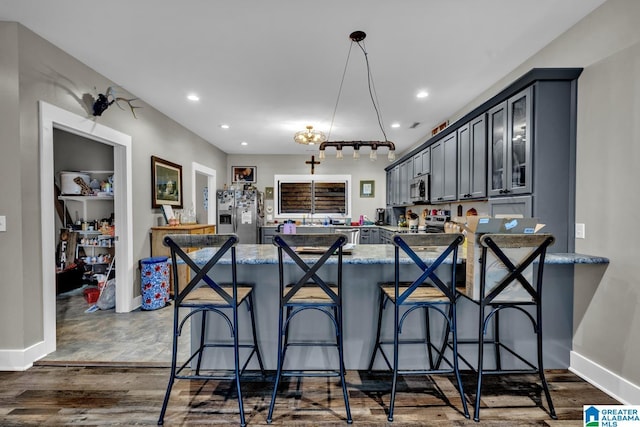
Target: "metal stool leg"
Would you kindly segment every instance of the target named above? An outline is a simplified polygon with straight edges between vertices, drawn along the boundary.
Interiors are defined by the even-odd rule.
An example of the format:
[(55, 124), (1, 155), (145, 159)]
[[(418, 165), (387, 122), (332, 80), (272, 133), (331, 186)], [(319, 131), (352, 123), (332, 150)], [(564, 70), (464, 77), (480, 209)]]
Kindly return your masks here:
[(398, 332), (399, 324), (399, 312), (398, 314), (399, 307), (394, 302), (394, 340), (393, 347), (394, 345), (393, 353), (393, 372), (392, 387), (391, 398), (389, 408), (388, 420), (393, 422), (393, 415), (395, 400), (396, 390), (397, 386), (398, 366), (398, 350), (399, 330)]
[(379, 288), (379, 303), (378, 318), (376, 334), (375, 342), (374, 347), (368, 368), (368, 372), (371, 372), (373, 367), (378, 350), (380, 350), (380, 340), (382, 321), (382, 317), (384, 308), (385, 296), (383, 291)]
[(538, 367), (539, 375), (543, 388), (546, 398), (549, 409), (550, 415), (552, 419), (557, 419), (557, 417), (550, 394), (547, 381), (546, 381), (543, 364), (542, 331), (542, 311), (541, 304), (537, 304), (537, 323), (536, 327), (537, 343), (537, 351)]
[(477, 377), (476, 398), (475, 402), (474, 415), (474, 421), (479, 421), (481, 393), (482, 382), (483, 366), (484, 338), (484, 315), (485, 307), (483, 303), (479, 303), (479, 308), (478, 335), (478, 354)]
[[(460, 394), (463, 408), (464, 417), (469, 418), (468, 408), (463, 388), (459, 367), (457, 343), (457, 316), (455, 307), (451, 304), (450, 309), (450, 327), (453, 339), (452, 351), (453, 363), (458, 389)], [(448, 333), (444, 338), (444, 345), (447, 343)], [(447, 329), (449, 329), (449, 322), (447, 322)], [(437, 364), (439, 365), (442, 354)], [(444, 352), (444, 347), (442, 349)]]
[(167, 387), (161, 410), (157, 424), (159, 425), (163, 425), (164, 419), (172, 388), (175, 381), (175, 374), (177, 366), (177, 359), (178, 337), (178, 309), (177, 304), (174, 308), (175, 313), (174, 316), (173, 334), (172, 353), (172, 357), (170, 378)]
[(338, 346), (340, 369), (340, 375), (346, 412), (347, 423), (352, 425), (352, 420), (348, 396), (347, 385), (345, 377), (346, 368), (345, 368), (343, 355), (344, 351), (344, 340), (342, 316), (342, 312), (341, 307), (337, 307), (336, 311), (338, 322), (338, 331), (339, 335), (338, 340)]
[(502, 369), (501, 359), (500, 336), (500, 312), (496, 310), (494, 317), (494, 341), (495, 361), (497, 371)]
[(278, 333), (278, 345), (277, 370), (271, 400), (267, 417), (267, 422), (269, 425), (272, 421), (273, 410), (274, 410), (279, 384), (281, 379), (283, 363), (283, 350), (284, 352), (283, 343), (283, 336), (286, 332), (283, 328), (283, 318), (284, 314), (281, 308), (280, 310), (279, 316)]
[(235, 377), (236, 386), (238, 398), (238, 402), (240, 415), (240, 421), (241, 427), (245, 427), (246, 425), (244, 411), (243, 406), (243, 402), (240, 379), (240, 372), (239, 349), (239, 341), (237, 325), (238, 325), (238, 311), (237, 307), (233, 307), (233, 326), (234, 324), (233, 333), (234, 357)]
[(431, 331), (430, 322), (429, 307), (425, 306), (423, 309), (425, 317), (425, 332), (426, 346), (429, 364), (430, 369), (434, 368), (433, 354), (432, 352)]
[(250, 316), (252, 332), (253, 336), (254, 350), (257, 356), (258, 361), (261, 373), (264, 377), (265, 372), (264, 371), (264, 367), (260, 351), (257, 340), (257, 335), (256, 331), (255, 318), (253, 309), (254, 307), (253, 296), (253, 292), (251, 292), (248, 297), (247, 303), (248, 305)]
[(196, 369), (196, 375), (200, 375), (201, 362), (203, 355), (205, 342), (207, 317), (207, 311), (204, 309), (201, 313), (201, 319), (200, 342), (200, 346), (198, 351), (198, 355)]

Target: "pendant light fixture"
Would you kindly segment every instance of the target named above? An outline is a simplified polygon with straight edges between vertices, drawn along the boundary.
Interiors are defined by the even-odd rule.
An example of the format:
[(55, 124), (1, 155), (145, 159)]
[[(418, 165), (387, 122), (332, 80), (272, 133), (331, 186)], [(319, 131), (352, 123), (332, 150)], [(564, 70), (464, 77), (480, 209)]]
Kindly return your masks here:
[(300, 131), (296, 133), (294, 137), (294, 141), (300, 144), (309, 145), (319, 144), (325, 142), (327, 139), (325, 135), (320, 131), (313, 129), (313, 126), (307, 125), (305, 131)]
[(331, 132), (343, 85), (352, 47), (355, 43), (364, 54), (367, 70), (367, 78), (370, 97), (377, 119), (380, 129), (384, 138), (384, 141), (326, 141), (321, 143), (319, 147), (319, 158), (324, 160), (326, 148), (331, 147), (336, 148), (336, 156), (339, 160), (343, 158), (342, 151), (344, 147), (352, 147), (354, 160), (360, 158), (360, 147), (371, 147), (370, 158), (374, 162), (377, 158), (377, 150), (381, 147), (388, 147), (388, 161), (395, 161), (395, 145), (387, 139), (380, 111), (377, 103), (370, 66), (365, 48), (363, 42), (367, 35), (362, 31), (354, 31), (349, 36), (352, 42), (349, 51), (340, 85), (329, 132), (329, 139)]

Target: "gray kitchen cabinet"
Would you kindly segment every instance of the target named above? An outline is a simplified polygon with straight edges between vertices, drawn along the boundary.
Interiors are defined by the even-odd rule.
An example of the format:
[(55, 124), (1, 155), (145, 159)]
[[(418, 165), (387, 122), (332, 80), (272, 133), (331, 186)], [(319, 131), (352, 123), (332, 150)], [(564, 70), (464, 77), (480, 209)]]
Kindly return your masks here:
[(409, 184), (413, 174), (413, 159), (410, 158), (406, 161), (400, 164), (399, 173), (399, 192), (400, 198), (397, 205), (405, 205), (409, 204), (410, 200), (409, 195)]
[(467, 200), (483, 198), (487, 197), (487, 168), (486, 164), (487, 154), (486, 122), (484, 113), (482, 115), (472, 120), (458, 129), (458, 200)]
[(422, 169), (423, 171), (422, 162), (422, 153), (419, 153), (413, 156), (413, 178), (418, 177), (422, 175)]
[(328, 234), (333, 233), (336, 231), (334, 227), (330, 226), (304, 226), (300, 225), (296, 227), (296, 234)]
[(392, 174), (392, 170), (388, 170), (390, 171), (386, 171), (386, 203), (387, 207), (393, 206), (393, 199), (394, 193), (392, 185), (393, 185)]
[(273, 237), (275, 236), (276, 232), (276, 227), (261, 227), (260, 238), (261, 236), (260, 243), (263, 244), (272, 244), (273, 242)]
[(392, 206), (397, 206), (401, 204), (400, 201), (401, 196), (400, 193), (400, 165), (397, 165), (387, 172), (387, 205)]
[(392, 231), (382, 228), (379, 229), (379, 233), (380, 243), (383, 244), (392, 244), (392, 237), (394, 233)]
[(425, 175), (430, 173), (431, 161), (431, 150), (429, 146), (413, 156), (413, 177), (416, 178), (420, 176)]
[[(556, 241), (551, 250), (555, 252), (573, 252), (575, 247), (575, 183), (576, 161), (577, 82), (581, 68), (534, 68), (492, 97), (385, 169), (390, 170), (408, 159), (414, 160), (415, 156), (426, 148), (431, 148), (431, 204), (446, 202), (447, 165), (444, 141), (454, 136), (456, 141), (460, 129), (461, 149), (465, 146), (468, 134), (470, 147), (475, 142), (471, 125), (466, 135), (464, 127), (484, 115), (486, 124), (487, 156), (486, 176), (487, 194), (491, 214), (519, 214), (536, 217), (545, 225), (544, 230), (554, 235)], [(456, 197), (476, 191), (466, 191), (467, 182), (461, 169), (460, 191), (453, 190)]]
[(491, 216), (512, 216), (533, 217), (533, 210), (532, 195), (523, 195), (525, 196), (509, 197), (498, 197), (489, 199), (489, 212)]
[(489, 157), (488, 174), (489, 196), (506, 196), (531, 193), (532, 173), (531, 147), (532, 111), (532, 86), (513, 96), (489, 110), (488, 115), (489, 143)]
[[(296, 233), (299, 234), (322, 233), (333, 233), (337, 231), (335, 227), (329, 226), (311, 226), (297, 225), (296, 228)], [(260, 243), (263, 244), (273, 244), (273, 238), (277, 233), (277, 226), (265, 226), (261, 227), (260, 236), (261, 236)]]
[(360, 237), (359, 244), (376, 244), (380, 243), (380, 229), (376, 227), (360, 227)]
[(454, 132), (433, 144), (431, 147), (431, 203), (439, 203), (453, 201), (457, 200), (457, 134)]
[(405, 206), (410, 204), (409, 185), (412, 178), (414, 169), (413, 158), (410, 158), (395, 166), (387, 172), (387, 206)]

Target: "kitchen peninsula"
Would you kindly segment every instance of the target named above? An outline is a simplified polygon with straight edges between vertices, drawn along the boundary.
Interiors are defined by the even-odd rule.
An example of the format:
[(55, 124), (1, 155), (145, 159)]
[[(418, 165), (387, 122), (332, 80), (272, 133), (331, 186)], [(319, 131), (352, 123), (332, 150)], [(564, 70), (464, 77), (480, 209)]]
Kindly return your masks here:
[[(394, 246), (386, 244), (355, 245), (351, 254), (343, 256), (345, 363), (347, 369), (366, 369), (373, 349), (378, 302), (378, 282), (393, 280)], [(544, 358), (545, 368), (568, 368), (573, 332), (573, 277), (574, 265), (585, 264), (608, 264), (608, 258), (570, 253), (548, 253), (545, 262), (543, 302), (544, 327)], [(278, 309), (278, 263), (276, 246), (268, 244), (238, 244), (237, 249), (238, 281), (255, 283), (256, 319), (258, 339), (266, 369), (276, 368)], [(519, 342), (515, 347), (529, 355), (535, 347), (534, 336), (528, 333), (531, 325), (519, 316), (505, 312), (500, 319), (511, 327), (502, 329), (502, 341), (510, 341), (517, 337)], [(461, 301), (458, 311), (459, 339), (472, 338), (476, 335), (477, 310), (476, 305), (468, 301)], [(323, 366), (335, 362), (333, 352), (319, 352), (304, 348), (289, 350), (312, 366)], [(318, 313), (307, 313), (310, 323), (316, 322), (318, 334), (329, 328), (329, 322)], [(409, 365), (423, 363), (425, 354), (419, 351), (407, 352), (403, 362)], [(221, 368), (232, 366), (231, 360), (223, 360), (217, 357), (214, 361), (205, 357), (203, 366)], [(198, 264), (204, 264), (212, 254), (212, 249), (202, 249), (192, 254)], [(250, 323), (248, 318), (241, 317), (241, 338), (250, 336)], [(411, 321), (404, 333), (421, 333), (423, 322)], [(462, 349), (460, 353), (471, 361), (475, 360), (475, 352), (471, 349)], [(435, 252), (426, 251), (424, 261), (435, 260)], [(228, 255), (220, 261), (222, 270), (231, 263)], [(223, 329), (210, 328), (209, 332), (215, 334), (229, 334)], [(194, 323), (191, 336), (199, 336), (199, 326)], [(386, 368), (379, 357), (374, 369)], [(464, 280), (464, 270), (458, 274), (458, 280)], [(337, 258), (331, 258), (326, 262), (336, 264)], [(461, 260), (461, 269), (465, 266)], [(293, 269), (293, 261), (289, 260)]]

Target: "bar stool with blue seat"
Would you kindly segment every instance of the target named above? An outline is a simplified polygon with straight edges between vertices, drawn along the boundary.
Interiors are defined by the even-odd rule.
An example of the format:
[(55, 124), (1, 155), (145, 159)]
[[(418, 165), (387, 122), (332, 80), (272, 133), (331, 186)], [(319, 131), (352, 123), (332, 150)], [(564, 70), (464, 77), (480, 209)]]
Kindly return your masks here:
[[(395, 254), (394, 271), (394, 282), (380, 284), (380, 301), (375, 345), (369, 364), (369, 371), (372, 370), (377, 354), (380, 353), (389, 368), (393, 372), (392, 387), (387, 420), (393, 421), (398, 375), (415, 375), (454, 374), (465, 418), (469, 416), (458, 364), (457, 342), (456, 287), (456, 269), (459, 244), (465, 239), (461, 233), (412, 233), (394, 235), (392, 239)], [(419, 345), (425, 347), (428, 369), (399, 369), (400, 347), (406, 345)], [(425, 318), (424, 338), (401, 338), (402, 330), (409, 315), (423, 310)], [(393, 340), (381, 339), (382, 332), (383, 314), (389, 304), (393, 315)], [(442, 341), (433, 342), (431, 335), (432, 326), (431, 315), (442, 319)], [(383, 348), (393, 344), (392, 364)], [(412, 282), (401, 282), (401, 277), (416, 277)]]
[[(467, 295), (463, 295), (479, 306), (478, 339), (467, 342), (478, 345), (477, 380), (474, 416), (475, 422), (480, 420), (481, 398), (483, 375), (535, 374), (539, 376), (549, 409), (550, 418), (557, 419), (544, 372), (542, 342), (542, 291), (544, 263), (547, 249), (555, 240), (551, 234), (541, 233), (539, 234), (485, 234), (480, 237), (479, 242), (481, 250), (480, 263), (480, 286), (478, 298), (471, 298)], [(513, 343), (502, 342), (500, 335), (500, 313), (509, 309), (522, 314), (532, 323), (535, 336), (537, 363), (530, 360), (516, 350)], [(494, 351), (494, 368), (485, 367), (485, 353), (487, 345)], [(503, 358), (503, 353), (511, 356), (510, 367), (506, 367)], [(493, 337), (487, 333), (493, 323)]]
[[(264, 376), (263, 364), (257, 341), (254, 313), (253, 284), (238, 284), (236, 268), (236, 246), (239, 238), (234, 234), (201, 235), (189, 234), (174, 234), (165, 236), (163, 243), (171, 249), (172, 270), (177, 292), (174, 303), (174, 313), (171, 373), (158, 422), (159, 426), (163, 423), (173, 384), (176, 379), (203, 380), (228, 380), (235, 381), (240, 415), (240, 426), (246, 426), (240, 379), (255, 354), (261, 372)], [(200, 335), (198, 345), (187, 361), (177, 367), (178, 343), (183, 327), (189, 327), (188, 320), (200, 322)], [(233, 369), (215, 370), (202, 367), (203, 353), (225, 348), (233, 360)], [(239, 307), (244, 304), (250, 316), (252, 337), (251, 342), (241, 343), (239, 335)], [(207, 337), (207, 328), (213, 320), (219, 320), (228, 329), (229, 338), (222, 339)], [(187, 252), (191, 248), (201, 248), (210, 250), (203, 265), (199, 265)], [(182, 261), (191, 269), (191, 278), (186, 285), (179, 282), (178, 266)], [(219, 265), (224, 256), (228, 265)], [(240, 363), (241, 351), (244, 361)]]
[[(279, 313), (277, 371), (266, 422), (271, 423), (279, 387), (283, 377), (338, 377), (341, 383), (346, 411), (346, 422), (352, 424), (348, 397), (343, 354), (342, 275), (343, 247), (348, 239), (345, 235), (337, 233), (314, 234), (277, 234), (272, 241), (278, 250), (279, 278)], [(288, 366), (286, 357), (292, 346), (299, 349), (310, 348), (335, 348), (337, 352), (337, 368), (301, 366)], [(333, 338), (329, 341), (318, 338), (309, 338), (322, 326), (318, 319), (309, 320), (310, 312), (318, 312), (329, 319), (330, 328), (333, 332)], [(292, 324), (299, 326), (295, 332), (301, 332), (302, 336), (290, 337)], [(302, 361), (298, 359), (298, 365), (302, 365)]]

